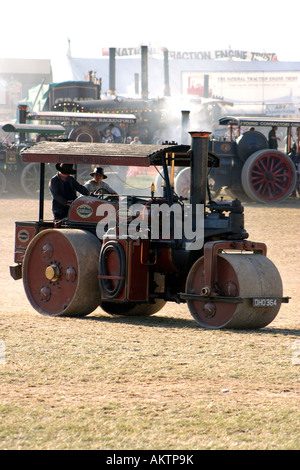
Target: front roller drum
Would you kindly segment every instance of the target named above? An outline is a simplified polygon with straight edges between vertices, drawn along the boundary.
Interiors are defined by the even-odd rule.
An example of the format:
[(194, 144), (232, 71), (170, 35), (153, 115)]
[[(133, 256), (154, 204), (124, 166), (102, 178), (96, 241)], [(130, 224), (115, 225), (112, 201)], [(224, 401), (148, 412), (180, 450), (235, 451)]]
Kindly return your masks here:
[[(274, 320), (280, 308), (282, 300), (282, 283), (280, 275), (274, 264), (262, 254), (218, 254), (217, 258), (215, 292), (204, 296), (206, 288), (204, 266), (204, 256), (196, 261), (190, 271), (186, 283), (186, 294), (193, 294), (187, 302), (190, 311), (195, 320), (203, 327), (213, 329), (227, 328), (232, 329), (254, 329), (263, 328)], [(202, 298), (197, 301), (197, 296)]]
[(52, 316), (84, 316), (95, 310), (100, 302), (100, 292), (98, 282), (98, 259), (101, 246), (99, 239), (89, 232), (82, 230), (70, 229), (47, 229), (39, 233), (28, 246), (25, 254), (23, 268), (23, 280), (25, 292), (30, 303), (39, 313)]

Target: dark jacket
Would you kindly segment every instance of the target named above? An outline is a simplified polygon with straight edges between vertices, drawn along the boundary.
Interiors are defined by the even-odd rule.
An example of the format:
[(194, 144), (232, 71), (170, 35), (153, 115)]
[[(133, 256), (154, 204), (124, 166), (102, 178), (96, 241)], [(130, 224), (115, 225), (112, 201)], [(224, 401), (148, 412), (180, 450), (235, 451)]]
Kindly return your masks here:
[(69, 207), (67, 203), (76, 199), (76, 191), (84, 195), (89, 195), (90, 193), (87, 189), (71, 176), (69, 176), (64, 182), (59, 176), (59, 174), (52, 177), (49, 184), (49, 188), (51, 193), (53, 197), (52, 205), (52, 209), (55, 219), (61, 219), (67, 216)]
[(276, 136), (276, 133), (274, 129), (271, 129), (268, 135), (268, 140), (269, 148), (272, 149), (276, 149), (278, 148), (278, 144)]

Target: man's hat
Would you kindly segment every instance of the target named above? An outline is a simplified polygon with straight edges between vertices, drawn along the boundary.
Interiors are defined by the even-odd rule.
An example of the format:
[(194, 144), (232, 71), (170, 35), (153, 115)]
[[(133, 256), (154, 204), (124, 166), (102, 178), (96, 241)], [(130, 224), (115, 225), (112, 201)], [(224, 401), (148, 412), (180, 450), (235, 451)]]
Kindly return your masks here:
[(56, 169), (60, 172), (65, 175), (74, 174), (76, 174), (76, 170), (73, 169), (73, 165), (71, 164), (65, 164), (63, 163), (59, 164), (60, 163), (56, 164)]
[(96, 167), (92, 173), (89, 174), (92, 176), (95, 174), (99, 174), (102, 175), (105, 180), (107, 177), (108, 176), (104, 175), (104, 172), (102, 167)]

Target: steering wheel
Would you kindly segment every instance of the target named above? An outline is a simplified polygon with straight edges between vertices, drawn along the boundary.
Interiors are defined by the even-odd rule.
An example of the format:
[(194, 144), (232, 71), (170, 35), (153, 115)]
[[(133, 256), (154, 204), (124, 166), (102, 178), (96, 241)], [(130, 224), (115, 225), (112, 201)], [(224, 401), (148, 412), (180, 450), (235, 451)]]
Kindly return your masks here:
[(99, 188), (92, 193), (92, 195), (97, 197), (99, 199), (112, 200), (116, 200), (118, 199), (118, 195), (116, 194), (111, 194), (107, 189), (103, 188)]

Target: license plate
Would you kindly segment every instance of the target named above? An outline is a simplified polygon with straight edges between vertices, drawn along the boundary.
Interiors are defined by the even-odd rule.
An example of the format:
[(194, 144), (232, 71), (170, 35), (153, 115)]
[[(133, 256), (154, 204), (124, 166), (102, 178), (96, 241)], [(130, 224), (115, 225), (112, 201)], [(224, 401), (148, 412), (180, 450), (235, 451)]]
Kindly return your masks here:
[(252, 298), (252, 306), (257, 307), (274, 307), (278, 305), (278, 299), (276, 298), (267, 297), (265, 298)]

